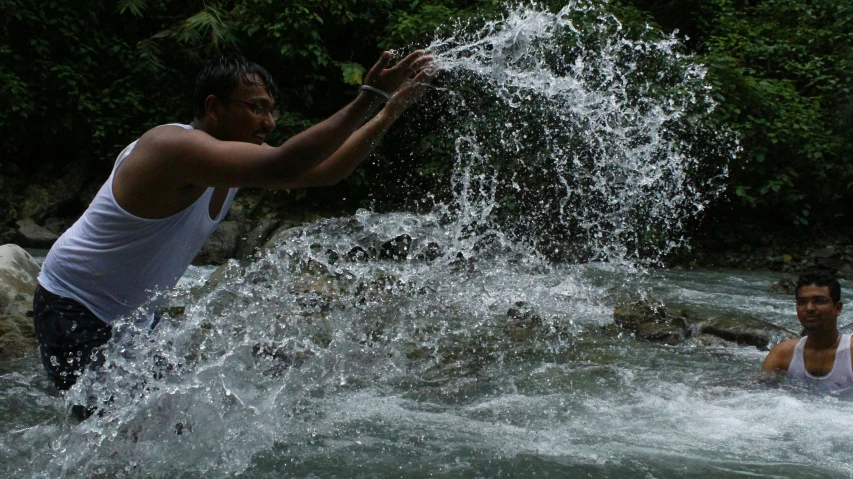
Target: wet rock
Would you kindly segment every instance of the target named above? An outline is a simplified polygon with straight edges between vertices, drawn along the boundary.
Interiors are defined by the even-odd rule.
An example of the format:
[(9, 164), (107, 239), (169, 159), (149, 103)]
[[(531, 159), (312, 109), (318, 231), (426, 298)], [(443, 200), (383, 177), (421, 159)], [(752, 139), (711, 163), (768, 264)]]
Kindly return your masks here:
[(24, 316), (8, 315), (0, 315), (0, 357), (15, 356), (28, 353), (35, 350), (37, 346), (33, 326), (32, 318)]
[(316, 353), (311, 350), (295, 350), (272, 343), (268, 342), (254, 344), (252, 354), (256, 359), (269, 361), (273, 364), (262, 374), (272, 377), (278, 377), (292, 367), (298, 367), (309, 358), (313, 357)]
[(677, 322), (672, 323), (644, 323), (637, 325), (634, 331), (635, 335), (640, 338), (648, 341), (671, 345), (679, 344), (689, 337), (689, 330)]
[(699, 328), (700, 333), (715, 336), (725, 340), (735, 342), (741, 345), (750, 345), (766, 350), (770, 345), (785, 339), (792, 339), (798, 337), (795, 333), (758, 319), (746, 317), (737, 317), (726, 315), (704, 321)]
[(227, 262), (221, 265), (212, 273), (208, 277), (204, 286), (203, 291), (207, 292), (220, 285), (239, 278), (246, 274), (246, 268), (237, 261), (236, 260)]
[(466, 258), (462, 252), (457, 252), (455, 259), (449, 263), (452, 272), (457, 273), (465, 272), (470, 276), (480, 273), (475, 260)]
[(192, 264), (197, 265), (220, 265), (225, 263), (229, 259), (233, 258), (236, 251), (240, 237), (240, 231), (239, 224), (234, 221), (223, 221), (210, 237), (200, 252), (193, 260)]
[(653, 305), (649, 302), (644, 300), (628, 302), (619, 304), (615, 307), (613, 313), (614, 321), (619, 327), (627, 329), (636, 329), (640, 324), (649, 323), (657, 323), (666, 321), (666, 310), (665, 306), (661, 304)]
[(340, 254), (336, 251), (330, 248), (325, 251), (326, 255), (327, 261), (330, 265), (334, 265), (340, 258)]
[(830, 258), (836, 255), (836, 249), (831, 244), (827, 246), (816, 250), (811, 253), (811, 257), (819, 259), (825, 259)]
[(775, 283), (771, 286), (771, 290), (785, 294), (789, 295), (793, 295), (797, 292), (795, 291), (796, 285), (796, 281), (788, 278), (784, 278)]
[(519, 301), (514, 304), (514, 307), (509, 309), (506, 314), (508, 319), (504, 327), (508, 335), (515, 341), (521, 341), (526, 339), (532, 335), (535, 329), (543, 325), (542, 317), (537, 314), (531, 306), (525, 302)]
[(58, 218), (52, 217), (46, 219), (44, 223), (44, 228), (50, 232), (58, 236), (62, 234), (65, 231), (74, 223), (75, 219), (71, 218)]
[(18, 214), (18, 218), (31, 218), (39, 223), (49, 216), (62, 215), (64, 210), (78, 210), (88, 203), (80, 204), (79, 194), (90, 175), (89, 169), (81, 163), (69, 164), (65, 169), (65, 174), (58, 180), (52, 182), (48, 185), (29, 185), (23, 193), (23, 203)]
[[(265, 243), (280, 224), (281, 222), (276, 219), (262, 218), (248, 228), (248, 232), (244, 234), (238, 244), (235, 256), (241, 258), (249, 257), (262, 248)], [(243, 230), (247, 229), (244, 224)]]
[(0, 245), (0, 356), (4, 356), (31, 351), (35, 346), (33, 326), (31, 315), (33, 294), (37, 284), (37, 278), (39, 267), (28, 253), (15, 244)]
[(38, 225), (30, 218), (26, 218), (16, 222), (17, 230), (15, 234), (15, 242), (25, 247), (40, 248), (50, 248), (59, 237), (50, 231)]
[(413, 242), (412, 237), (406, 234), (402, 234), (382, 244), (379, 249), (379, 258), (384, 259), (403, 260), (407, 259)]
[(424, 249), (419, 252), (416, 256), (416, 259), (423, 261), (432, 261), (444, 255), (444, 253), (441, 247), (438, 243), (434, 242), (429, 242)]
[(646, 300), (619, 303), (614, 309), (614, 322), (619, 328), (630, 331), (638, 338), (654, 342), (671, 345), (678, 344), (691, 336), (691, 330), (689, 323), (696, 321), (694, 312), (687, 310), (681, 310), (677, 316), (667, 315), (667, 308), (661, 304), (655, 304)]
[(838, 257), (828, 257), (824, 258), (818, 258), (815, 263), (821, 268), (829, 270), (834, 273), (840, 270), (847, 265), (846, 261)]
[(27, 312), (31, 311), (32, 297), (38, 284), (37, 279), (40, 268), (33, 258), (22, 248), (13, 244), (0, 245), (0, 314), (24, 316)]
[(371, 256), (369, 252), (360, 246), (355, 246), (346, 254), (347, 260), (354, 262), (360, 262), (369, 260)]
[(841, 279), (853, 280), (853, 264), (848, 264), (843, 266), (840, 270), (836, 272), (836, 276)]

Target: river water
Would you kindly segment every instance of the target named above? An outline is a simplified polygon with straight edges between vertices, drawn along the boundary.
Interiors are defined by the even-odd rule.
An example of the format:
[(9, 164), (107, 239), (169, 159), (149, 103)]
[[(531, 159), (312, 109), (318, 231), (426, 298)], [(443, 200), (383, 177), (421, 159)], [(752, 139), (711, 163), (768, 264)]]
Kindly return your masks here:
[[(792, 298), (770, 288), (781, 277), (774, 273), (714, 270), (671, 271), (652, 267), (657, 256), (683, 244), (681, 225), (718, 193), (707, 176), (697, 183), (698, 161), (678, 128), (692, 108), (708, 101), (692, 87), (701, 86), (702, 70), (679, 56), (674, 39), (637, 42), (621, 36), (618, 22), (580, 1), (557, 15), (527, 7), (461, 38), (440, 40), (431, 46), (451, 79), (443, 84), (450, 115), (474, 104), (471, 90), (454, 86), (481, 80), (481, 91), (498, 91), (498, 116), (448, 121), (444, 134), (456, 139), (453, 200), (425, 214), (364, 211), (286, 231), (251, 262), (233, 262), (204, 281), (207, 272), (194, 270), (166, 299), (176, 306), (153, 331), (136, 329), (132, 318), (118, 324), (106, 352), (106, 371), (86, 373), (65, 399), (51, 389), (35, 354), (0, 364), (0, 475), (6, 477), (610, 477), (619, 478), (728, 477), (849, 477), (853, 472), (848, 448), (853, 438), (853, 403), (845, 394), (830, 394), (758, 372), (766, 351), (696, 336), (674, 347), (643, 341), (613, 326), (613, 308), (621, 301), (642, 298), (677, 308), (755, 318), (792, 330), (797, 330)], [(646, 63), (630, 60), (626, 52), (653, 52), (657, 61), (680, 67), (681, 97), (653, 96), (630, 74)], [(537, 241), (559, 229), (584, 251), (577, 261), (554, 261), (559, 243)], [(570, 11), (593, 16), (602, 40), (592, 49), (588, 36), (557, 50), (582, 29)], [(496, 212), (505, 188), (515, 189), (529, 203), (508, 222)], [(530, 169), (544, 170), (558, 188), (538, 198), (524, 184)], [(82, 402), (98, 407), (98, 413), (80, 424), (69, 417), (68, 407)], [(527, 104), (538, 105), (547, 126), (532, 124)], [(509, 153), (519, 160), (515, 174), (489, 165), (506, 164)], [(550, 61), (558, 50), (573, 61), (563, 65)], [(537, 149), (530, 147), (525, 131), (537, 131)], [(701, 171), (724, 176), (725, 164)]]
[[(795, 330), (792, 297), (771, 290), (778, 274), (737, 271), (644, 271), (602, 263), (555, 265), (522, 256), (456, 259), (451, 250), (434, 260), (414, 258), (421, 252), (434, 250), (444, 230), (421, 215), (361, 213), (353, 218), (330, 220), (292, 232), (285, 247), (242, 269), (234, 266), (231, 277), (214, 287), (187, 287), (172, 294), (188, 305), (183, 317), (165, 319), (155, 330), (111, 345), (109, 378), (88, 375), (81, 384), (112, 399), (102, 414), (79, 424), (68, 417), (67, 402), (54, 393), (34, 355), (3, 364), (0, 370), (0, 446), (3, 477), (424, 477), (697, 477), (848, 477), (853, 471), (847, 448), (853, 438), (853, 402), (843, 396), (819, 392), (786, 380), (768, 382), (758, 371), (766, 352), (727, 343), (690, 340), (676, 347), (653, 344), (602, 326), (612, 324), (612, 309), (624, 292), (643, 292), (669, 304), (677, 303), (698, 311), (724, 311), (758, 318)], [(337, 260), (329, 266), (327, 249), (347, 251), (359, 243), (368, 251), (372, 234), (381, 238), (412, 235), (412, 259)], [(529, 330), (509, 328), (507, 312), (523, 300), (542, 320)]]

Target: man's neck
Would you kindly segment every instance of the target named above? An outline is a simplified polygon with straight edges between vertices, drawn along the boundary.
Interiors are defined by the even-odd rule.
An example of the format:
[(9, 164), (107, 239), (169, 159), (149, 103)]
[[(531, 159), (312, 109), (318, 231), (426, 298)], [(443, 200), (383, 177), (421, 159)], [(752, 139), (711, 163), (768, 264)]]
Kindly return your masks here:
[(203, 120), (195, 119), (189, 125), (193, 127), (193, 129), (202, 131), (216, 138), (214, 134), (213, 128)]
[(812, 349), (819, 350), (823, 350), (835, 347), (837, 346), (840, 339), (840, 332), (836, 329), (831, 331), (809, 332), (806, 346)]

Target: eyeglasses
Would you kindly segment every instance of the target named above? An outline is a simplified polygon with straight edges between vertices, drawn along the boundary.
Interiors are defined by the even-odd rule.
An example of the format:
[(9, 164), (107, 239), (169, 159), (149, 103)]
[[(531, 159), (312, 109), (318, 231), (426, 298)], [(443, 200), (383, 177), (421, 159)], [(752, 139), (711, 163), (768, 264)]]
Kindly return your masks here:
[(824, 296), (817, 296), (812, 298), (804, 298), (796, 300), (796, 306), (799, 308), (803, 308), (807, 306), (810, 302), (817, 307), (824, 306), (832, 304), (832, 299)]
[(246, 104), (249, 108), (250, 112), (254, 115), (260, 118), (271, 115), (273, 121), (277, 121), (280, 116), (280, 110), (265, 105), (259, 104), (241, 99), (228, 96), (225, 98), (232, 100), (240, 102)]

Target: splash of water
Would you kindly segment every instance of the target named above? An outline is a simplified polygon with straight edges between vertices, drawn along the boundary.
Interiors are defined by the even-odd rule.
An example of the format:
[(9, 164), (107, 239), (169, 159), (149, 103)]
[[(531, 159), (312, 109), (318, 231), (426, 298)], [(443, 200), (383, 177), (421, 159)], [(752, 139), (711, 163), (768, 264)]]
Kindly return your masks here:
[(462, 224), (481, 224), (494, 221), (553, 258), (564, 259), (601, 259), (622, 263), (655, 263), (670, 250), (685, 245), (684, 222), (703, 210), (711, 198), (718, 195), (737, 142), (726, 130), (713, 131), (703, 123), (715, 105), (704, 82), (705, 70), (688, 55), (674, 36), (657, 36), (649, 27), (631, 33), (598, 2), (574, 1), (555, 14), (532, 7), (519, 8), (473, 32), (435, 41), (428, 49), (452, 80), (451, 113), (446, 136), (457, 138), (456, 204)]

